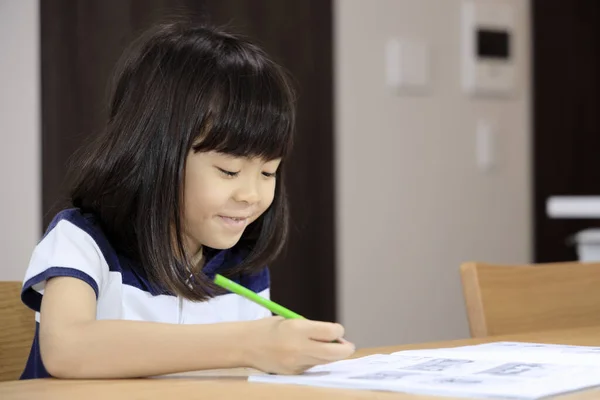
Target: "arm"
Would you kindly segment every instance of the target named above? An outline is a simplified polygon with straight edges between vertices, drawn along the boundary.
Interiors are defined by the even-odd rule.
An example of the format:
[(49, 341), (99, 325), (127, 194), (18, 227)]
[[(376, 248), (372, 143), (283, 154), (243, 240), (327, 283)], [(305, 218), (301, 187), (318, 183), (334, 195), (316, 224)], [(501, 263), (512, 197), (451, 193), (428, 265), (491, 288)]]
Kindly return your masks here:
[(181, 325), (138, 321), (96, 320), (96, 300), (94, 290), (83, 281), (67, 277), (57, 277), (47, 282), (41, 308), (40, 335), (40, 349), (45, 366), (52, 376), (67, 378), (99, 378), (148, 376), (192, 370), (241, 366), (243, 362), (242, 336), (248, 323), (231, 323), (200, 325)]
[(83, 281), (68, 277), (57, 277), (47, 281), (42, 302), (40, 321), (40, 350), (45, 367), (51, 375), (60, 378), (120, 378), (150, 376), (195, 370), (248, 366), (283, 373), (296, 373), (314, 365), (347, 357), (355, 350), (350, 343), (338, 344), (326, 343), (343, 334), (343, 328), (338, 324), (310, 321), (283, 321), (279, 318), (268, 318), (263, 320), (201, 325), (180, 325), (148, 322), (113, 320), (95, 320), (96, 300), (94, 290)]

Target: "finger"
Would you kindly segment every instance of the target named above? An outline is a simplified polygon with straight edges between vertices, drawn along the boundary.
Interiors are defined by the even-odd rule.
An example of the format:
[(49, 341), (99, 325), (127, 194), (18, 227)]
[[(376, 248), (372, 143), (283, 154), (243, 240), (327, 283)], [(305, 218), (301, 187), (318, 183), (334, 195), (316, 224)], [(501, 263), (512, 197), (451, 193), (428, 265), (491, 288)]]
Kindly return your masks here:
[(308, 346), (307, 354), (312, 357), (325, 362), (330, 362), (345, 359), (351, 356), (356, 350), (354, 345), (348, 342), (344, 343), (328, 343), (313, 341), (313, 343)]
[(286, 375), (295, 374), (299, 374), (315, 366), (327, 363), (330, 361), (321, 359), (305, 354), (301, 359), (297, 360), (295, 363), (288, 365), (280, 370), (279, 374), (288, 374)]
[(356, 345), (353, 343), (343, 338), (340, 338), (335, 341), (331, 342), (333, 343), (346, 344), (351, 346), (356, 349)]
[(307, 362), (307, 364), (300, 365), (286, 368), (284, 368), (277, 373), (280, 375), (299, 375), (303, 373), (307, 370), (315, 366), (323, 363), (322, 361), (314, 359), (314, 361)]
[(327, 343), (332, 343), (349, 344), (355, 346), (352, 342), (350, 342), (347, 340), (343, 338), (339, 338), (332, 341), (322, 341), (320, 342)]
[(344, 336), (344, 328), (341, 324), (335, 323), (315, 321), (311, 321), (311, 323), (308, 327), (307, 333), (310, 339), (318, 341), (329, 342), (339, 339)]

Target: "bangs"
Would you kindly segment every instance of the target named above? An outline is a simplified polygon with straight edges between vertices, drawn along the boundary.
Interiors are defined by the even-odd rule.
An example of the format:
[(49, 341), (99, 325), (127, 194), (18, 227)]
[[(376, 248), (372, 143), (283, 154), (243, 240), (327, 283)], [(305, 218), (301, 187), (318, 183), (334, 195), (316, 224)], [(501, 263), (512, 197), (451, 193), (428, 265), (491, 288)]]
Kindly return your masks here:
[(217, 75), (208, 99), (208, 112), (198, 128), (199, 135), (193, 147), (194, 151), (214, 151), (238, 157), (259, 158), (270, 160), (285, 157), (291, 147), (295, 119), (293, 93), (286, 79), (268, 65), (261, 68), (253, 66), (252, 70), (237, 66), (241, 70), (236, 73), (231, 71)]

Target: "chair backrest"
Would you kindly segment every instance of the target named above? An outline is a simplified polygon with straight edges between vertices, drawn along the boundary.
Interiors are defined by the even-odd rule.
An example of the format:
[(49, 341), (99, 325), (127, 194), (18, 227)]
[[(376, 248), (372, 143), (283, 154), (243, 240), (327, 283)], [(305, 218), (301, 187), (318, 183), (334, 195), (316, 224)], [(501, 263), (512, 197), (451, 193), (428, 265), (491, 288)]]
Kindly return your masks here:
[(35, 332), (35, 321), (34, 312), (25, 306), (20, 300), (21, 282), (4, 281), (0, 281), (0, 381), (14, 380), (18, 379), (25, 366)]
[(466, 263), (461, 266), (461, 276), (471, 335), (477, 337), (588, 326), (600, 325), (600, 263), (571, 263), (538, 264), (514, 266), (492, 265), (481, 263)]

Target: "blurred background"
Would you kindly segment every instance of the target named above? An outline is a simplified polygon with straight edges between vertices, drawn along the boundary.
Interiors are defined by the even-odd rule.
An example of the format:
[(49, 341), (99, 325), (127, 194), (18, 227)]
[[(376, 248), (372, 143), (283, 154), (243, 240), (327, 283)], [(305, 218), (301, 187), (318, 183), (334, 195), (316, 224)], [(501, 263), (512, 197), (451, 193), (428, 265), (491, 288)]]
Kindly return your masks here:
[[(596, 0), (113, 0), (0, 0), (0, 222), (0, 280), (22, 280), (33, 249), (55, 212), (64, 205), (67, 185), (65, 179), (69, 157), (82, 141), (95, 134), (105, 117), (108, 80), (115, 62), (127, 44), (146, 27), (169, 16), (184, 14), (198, 21), (208, 21), (250, 36), (295, 76), (298, 88), (298, 138), (288, 175), (294, 223), (289, 247), (272, 269), (273, 299), (310, 318), (341, 321), (346, 327), (348, 339), (363, 347), (469, 337), (458, 266), (465, 261), (516, 264), (574, 260), (581, 257), (573, 234), (599, 226), (596, 195), (600, 195), (600, 144), (598, 102), (600, 94), (600, 3)], [(550, 213), (547, 203), (556, 196), (570, 196), (558, 199)]]

